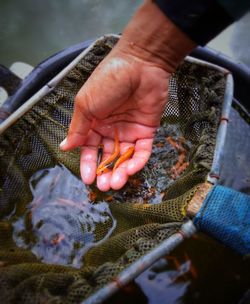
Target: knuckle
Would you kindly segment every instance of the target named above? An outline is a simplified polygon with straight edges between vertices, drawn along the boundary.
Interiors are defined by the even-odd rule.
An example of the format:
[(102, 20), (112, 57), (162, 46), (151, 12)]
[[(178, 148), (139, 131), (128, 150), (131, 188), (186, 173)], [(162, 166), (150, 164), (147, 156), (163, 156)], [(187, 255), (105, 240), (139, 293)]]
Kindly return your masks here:
[(78, 93), (77, 94), (74, 99), (75, 105), (77, 108), (81, 108), (83, 103), (83, 98), (82, 94)]
[(75, 100), (75, 110), (81, 112), (83, 116), (84, 115), (86, 119), (91, 120), (93, 117), (91, 110), (91, 99), (89, 95), (86, 91), (85, 89), (84, 93), (82, 90), (80, 90), (75, 97), (74, 102)]

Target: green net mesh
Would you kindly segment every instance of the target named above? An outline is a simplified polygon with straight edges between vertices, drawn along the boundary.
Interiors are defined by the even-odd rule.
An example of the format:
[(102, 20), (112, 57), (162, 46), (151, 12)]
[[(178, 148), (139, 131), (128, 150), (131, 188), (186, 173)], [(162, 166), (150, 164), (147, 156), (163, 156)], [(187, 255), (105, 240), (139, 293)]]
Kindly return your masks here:
[(64, 153), (59, 150), (59, 144), (65, 137), (72, 115), (75, 95), (99, 63), (110, 51), (117, 41), (116, 37), (105, 37), (97, 42), (93, 47), (67, 75), (54, 90), (43, 98), (16, 122), (1, 135), (0, 148), (0, 303), (79, 303), (102, 286), (108, 283), (120, 272), (178, 230), (186, 216), (186, 207), (200, 183), (204, 182), (212, 164), (217, 130), (219, 123), (225, 87), (225, 78), (223, 74), (212, 68), (185, 61), (171, 78), (169, 88), (169, 101), (162, 118), (161, 126), (156, 134), (152, 156), (144, 170), (131, 178), (122, 190), (114, 192), (100, 193), (94, 186), (88, 187), (82, 184), (79, 177), (79, 150)]

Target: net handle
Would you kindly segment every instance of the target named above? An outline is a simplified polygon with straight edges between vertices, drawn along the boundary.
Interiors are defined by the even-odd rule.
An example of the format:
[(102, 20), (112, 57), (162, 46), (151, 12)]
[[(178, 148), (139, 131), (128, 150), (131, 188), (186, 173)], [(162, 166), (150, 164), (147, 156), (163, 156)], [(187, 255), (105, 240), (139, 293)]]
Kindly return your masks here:
[(76, 66), (81, 59), (85, 57), (94, 46), (99, 42), (105, 39), (111, 37), (118, 38), (121, 36), (113, 34), (109, 34), (101, 37), (96, 40), (87, 48), (82, 52), (68, 65), (51, 80), (45, 85), (36, 93), (30, 98), (12, 114), (4, 121), (0, 124), (0, 135), (7, 129), (12, 125), (19, 119), (46, 95), (55, 89), (55, 88), (62, 79)]
[(146, 254), (123, 271), (116, 277), (115, 277), (111, 283), (107, 284), (81, 303), (82, 304), (96, 304), (101, 303), (108, 298), (143, 272), (159, 259), (165, 256), (171, 252), (175, 248), (187, 238), (189, 238), (196, 232), (196, 228), (191, 220), (189, 220), (183, 224), (180, 230), (165, 240), (158, 246)]

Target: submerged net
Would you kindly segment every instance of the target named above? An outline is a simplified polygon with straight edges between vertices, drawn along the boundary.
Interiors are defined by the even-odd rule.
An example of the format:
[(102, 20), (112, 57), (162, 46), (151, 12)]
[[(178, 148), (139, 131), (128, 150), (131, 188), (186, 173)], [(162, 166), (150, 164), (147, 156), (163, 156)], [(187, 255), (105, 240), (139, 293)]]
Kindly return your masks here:
[(211, 168), (214, 153), (217, 130), (219, 124), (225, 88), (225, 76), (215, 69), (185, 61), (171, 78), (169, 88), (169, 100), (162, 119), (162, 123), (156, 135), (152, 157), (143, 171), (132, 177), (124, 188), (117, 192), (100, 193), (96, 188), (83, 185), (79, 177), (79, 150), (65, 153), (59, 150), (59, 144), (65, 137), (72, 116), (74, 97), (98, 64), (109, 52), (118, 40), (113, 37), (105, 37), (97, 42), (93, 47), (67, 75), (52, 92), (48, 94), (1, 135), (0, 152), (0, 303), (78, 303), (107, 283), (128, 266), (178, 230), (186, 217), (186, 208), (199, 184), (204, 182)]

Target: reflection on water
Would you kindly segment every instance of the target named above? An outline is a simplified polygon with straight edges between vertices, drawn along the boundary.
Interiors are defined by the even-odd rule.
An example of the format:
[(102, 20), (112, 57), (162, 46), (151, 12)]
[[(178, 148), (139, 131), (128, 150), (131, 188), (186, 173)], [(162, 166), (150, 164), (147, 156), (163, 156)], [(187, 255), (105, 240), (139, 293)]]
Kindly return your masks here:
[[(37, 172), (31, 179), (30, 183), (34, 199), (28, 206), (26, 213), (14, 224), (15, 234), (15, 240), (19, 246), (29, 248), (43, 261), (51, 263), (72, 265), (77, 267), (81, 266), (81, 259), (87, 249), (108, 237), (115, 227), (115, 222), (106, 203), (102, 202), (91, 204), (86, 189), (83, 184), (62, 167), (54, 168)], [(14, 61), (21, 60), (35, 65), (42, 60), (55, 52), (78, 42), (110, 32), (120, 32), (135, 9), (141, 1), (89, 0), (77, 0), (73, 1), (59, 0), (50, 1), (10, 0), (1, 3), (0, 16), (0, 62), (8, 65)], [(189, 290), (190, 303), (214, 303), (219, 302), (236, 303), (249, 286), (247, 280), (247, 273), (249, 269), (249, 260), (243, 260), (218, 244), (214, 245), (204, 241), (198, 243), (197, 239), (187, 246), (191, 252), (189, 261), (181, 261), (180, 266), (172, 266), (168, 263), (159, 271), (151, 269), (143, 273), (136, 281), (140, 285), (150, 304), (163, 302), (174, 303), (179, 302), (179, 298)], [(230, 160), (224, 170), (224, 183), (237, 189), (249, 191), (249, 165), (249, 157), (245, 153), (239, 143), (249, 142), (243, 134), (249, 135), (249, 127), (246, 133), (239, 128), (235, 128), (228, 133), (232, 140), (226, 147)], [(147, 202), (158, 203), (162, 200), (160, 189), (165, 187), (165, 183), (170, 181), (157, 179), (157, 184), (147, 184), (137, 179), (127, 188), (135, 200), (148, 193)], [(110, 223), (107, 233), (96, 239), (94, 235), (97, 224)], [(151, 172), (165, 170), (162, 166), (162, 162), (154, 163), (152, 158), (152, 166), (145, 169)], [(197, 264), (198, 274), (198, 279), (189, 277), (191, 272), (191, 260)], [(156, 153), (160, 155), (164, 148), (160, 140)], [(235, 144), (239, 144), (237, 160), (235, 163)], [(168, 147), (169, 152), (177, 154), (175, 150)], [(136, 191), (139, 185), (142, 192)], [(243, 180), (243, 171), (247, 178)], [(239, 171), (236, 175), (235, 166)], [(177, 251), (172, 255), (178, 255)]]
[(182, 297), (187, 291), (190, 281), (188, 275), (190, 268), (190, 260), (178, 265), (180, 267), (171, 267), (169, 262), (170, 256), (167, 260), (163, 258), (157, 261), (153, 266), (153, 267), (146, 271), (136, 279), (136, 283), (141, 286), (141, 287), (149, 300), (149, 303), (154, 304), (161, 303), (165, 303), (167, 294), (167, 303), (178, 303)]
[[(32, 176), (30, 180), (30, 186), (33, 197), (33, 201), (28, 205), (26, 213), (14, 223), (14, 238), (17, 245), (23, 248), (29, 249), (44, 262), (56, 264), (69, 265), (76, 267), (80, 267), (84, 253), (93, 246), (98, 244), (109, 236), (115, 228), (116, 222), (112, 216), (107, 203), (103, 202), (92, 204), (89, 199), (88, 192), (85, 185), (64, 167), (58, 166), (51, 169), (46, 169), (39, 171)], [(96, 233), (97, 224), (105, 225), (106, 229), (105, 234)]]
[[(30, 186), (33, 196), (32, 202), (28, 204), (25, 214), (14, 223), (14, 240), (20, 246), (29, 249), (44, 262), (80, 267), (82, 263), (82, 257), (87, 250), (109, 237), (115, 227), (116, 223), (111, 214), (107, 202), (114, 199), (118, 201), (123, 199), (121, 194), (130, 201), (139, 201), (154, 204), (161, 202), (162, 198), (161, 194), (164, 188), (174, 180), (166, 174), (175, 165), (178, 158), (178, 151), (166, 139), (169, 135), (176, 139), (180, 136), (179, 130), (168, 124), (168, 128), (160, 129), (156, 134), (152, 156), (148, 164), (140, 175), (133, 176), (127, 185), (119, 192), (111, 191), (101, 195), (92, 191), (62, 166), (39, 171), (30, 178)], [(166, 298), (169, 304), (184, 303), (238, 303), (249, 287), (249, 275), (250, 259), (240, 257), (220, 244), (203, 235), (198, 235), (182, 244), (173, 252), (137, 278), (123, 294), (117, 294), (115, 299), (107, 303), (127, 303), (130, 296), (134, 299), (130, 303), (148, 303), (152, 304), (165, 303)], [(233, 162), (232, 157), (236, 157), (235, 148), (246, 155), (250, 149), (243, 149), (242, 143), (246, 137), (242, 123), (237, 114), (233, 112), (231, 120), (235, 133), (229, 128), (228, 138), (240, 145), (241, 149), (229, 142), (226, 143), (226, 155), (230, 164), (234, 163), (233, 171), (237, 168), (241, 171), (241, 179), (248, 173), (247, 168), (242, 167), (243, 162)], [(233, 176), (240, 181), (236, 174), (223, 172), (228, 179)], [(187, 152), (191, 145), (186, 141), (185, 145)], [(98, 225), (106, 226), (106, 230), (98, 229)], [(241, 123), (241, 127), (235, 127), (236, 123)], [(241, 185), (233, 182), (234, 187)], [(138, 302), (142, 297), (144, 302)], [(100, 235), (100, 231), (106, 232)], [(226, 168), (231, 169), (228, 164)]]
[[(176, 146), (186, 145), (183, 151), (191, 147), (191, 143), (187, 141), (177, 144), (177, 139), (182, 133), (176, 125), (169, 125), (162, 120), (163, 127), (159, 128), (154, 140), (154, 145), (151, 157), (144, 169), (139, 174), (132, 176), (126, 185), (119, 191), (112, 191), (102, 193), (96, 189), (93, 191), (72, 174), (66, 167), (57, 165), (53, 168), (41, 170), (33, 174), (29, 182), (33, 200), (26, 206), (26, 211), (14, 224), (14, 238), (17, 245), (22, 248), (29, 249), (44, 262), (56, 264), (69, 265), (77, 267), (81, 266), (82, 258), (88, 249), (100, 243), (110, 236), (116, 226), (116, 222), (111, 213), (107, 202), (111, 200), (122, 203), (126, 202), (147, 204), (158, 204), (162, 202), (165, 189), (172, 184), (177, 176), (173, 176), (173, 169), (178, 161), (178, 152)], [(171, 143), (167, 142), (170, 137)]]
[(128, 21), (142, 0), (76, 0), (72, 1), (64, 0), (47, 0), (41, 1), (35, 0), (10, 0), (0, 2), (0, 63), (8, 66), (15, 61), (23, 61), (35, 66), (44, 59), (53, 54), (65, 48), (88, 39), (98, 37), (104, 34), (121, 32)]
[[(241, 257), (212, 239), (202, 234), (198, 234), (190, 239), (186, 240), (172, 252), (170, 256), (166, 256), (161, 263), (156, 264), (136, 279), (136, 283), (140, 286), (143, 292), (149, 298), (147, 303), (154, 304), (162, 303), (175, 304), (179, 303), (192, 304), (201, 304), (222, 303), (233, 304), (237, 303), (244, 304), (248, 304), (250, 300), (250, 295), (249, 291), (250, 281), (249, 273), (250, 265), (250, 258), (245, 257)], [(178, 292), (174, 293), (174, 286)]]

